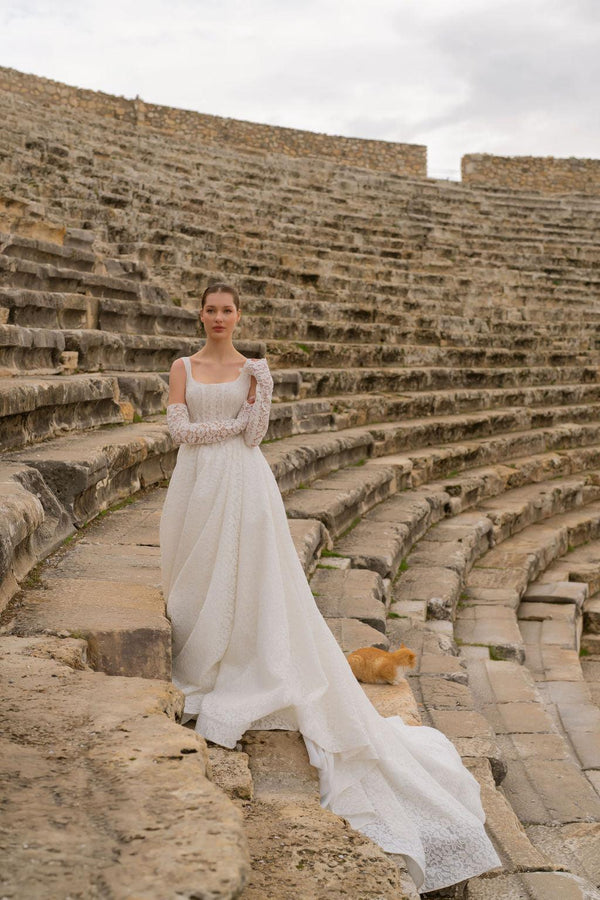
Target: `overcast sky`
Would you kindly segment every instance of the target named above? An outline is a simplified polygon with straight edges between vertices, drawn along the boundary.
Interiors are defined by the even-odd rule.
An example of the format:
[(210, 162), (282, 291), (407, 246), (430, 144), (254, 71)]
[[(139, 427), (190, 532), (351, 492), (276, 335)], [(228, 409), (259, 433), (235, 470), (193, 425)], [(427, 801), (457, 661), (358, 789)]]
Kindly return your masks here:
[(600, 157), (600, 0), (167, 0), (0, 0), (0, 64), (74, 85), (213, 114), (340, 135), (424, 144), (428, 146), (429, 176), (458, 178), (462, 154), (475, 152), (521, 155)]

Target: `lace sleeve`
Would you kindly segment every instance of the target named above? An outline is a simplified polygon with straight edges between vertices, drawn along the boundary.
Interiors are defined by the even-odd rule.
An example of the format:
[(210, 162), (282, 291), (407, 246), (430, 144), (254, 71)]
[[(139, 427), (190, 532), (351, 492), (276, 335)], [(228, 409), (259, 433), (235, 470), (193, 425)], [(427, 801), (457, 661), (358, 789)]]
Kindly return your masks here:
[(246, 415), (248, 419), (243, 435), (245, 443), (250, 447), (259, 445), (268, 429), (273, 387), (274, 383), (265, 359), (251, 360), (250, 371), (257, 380), (256, 398), (252, 405), (246, 400), (240, 414)]
[(213, 422), (190, 423), (188, 407), (185, 403), (174, 403), (167, 406), (167, 425), (175, 443), (207, 444), (222, 441), (230, 437), (241, 433), (247, 425), (249, 418), (249, 411), (244, 409), (244, 404), (237, 417)]

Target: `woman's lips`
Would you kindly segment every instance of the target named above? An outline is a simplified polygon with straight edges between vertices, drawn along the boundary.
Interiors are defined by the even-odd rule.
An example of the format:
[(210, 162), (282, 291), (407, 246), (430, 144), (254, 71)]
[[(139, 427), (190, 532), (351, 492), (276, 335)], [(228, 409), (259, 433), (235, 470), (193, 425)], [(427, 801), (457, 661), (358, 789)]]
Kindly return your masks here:
[(224, 330), (224, 327), (218, 326), (217, 326), (213, 328), (213, 330), (217, 331), (221, 331)]

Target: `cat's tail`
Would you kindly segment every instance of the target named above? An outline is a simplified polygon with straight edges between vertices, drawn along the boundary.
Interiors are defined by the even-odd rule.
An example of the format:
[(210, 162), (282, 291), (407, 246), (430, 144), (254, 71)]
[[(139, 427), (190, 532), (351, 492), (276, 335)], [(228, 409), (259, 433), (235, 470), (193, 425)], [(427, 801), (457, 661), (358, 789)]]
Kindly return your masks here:
[(416, 660), (416, 654), (411, 650), (402, 644), (398, 650), (390, 652), (397, 664), (409, 668), (413, 668)]

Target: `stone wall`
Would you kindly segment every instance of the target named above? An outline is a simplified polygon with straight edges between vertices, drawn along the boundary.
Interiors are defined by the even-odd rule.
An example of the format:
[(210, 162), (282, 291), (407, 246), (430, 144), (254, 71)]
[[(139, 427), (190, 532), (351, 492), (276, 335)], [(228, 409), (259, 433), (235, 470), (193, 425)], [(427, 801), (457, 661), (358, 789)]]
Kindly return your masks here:
[(462, 157), (461, 167), (462, 181), (465, 185), (503, 187), (519, 190), (534, 190), (549, 194), (571, 193), (575, 192), (593, 195), (600, 195), (600, 159), (539, 157), (526, 156), (504, 157), (487, 154), (469, 154)]
[(70, 86), (48, 79), (0, 67), (0, 90), (20, 95), (39, 104), (62, 106), (128, 122), (133, 126), (212, 143), (226, 143), (246, 151), (282, 153), (294, 157), (315, 157), (338, 160), (344, 163), (395, 174), (423, 177), (427, 176), (427, 150), (426, 146), (336, 136), (227, 118), (159, 105), (146, 103), (140, 99), (129, 100), (123, 97)]

